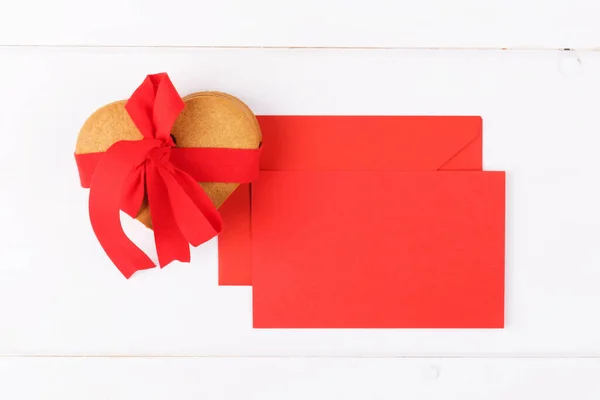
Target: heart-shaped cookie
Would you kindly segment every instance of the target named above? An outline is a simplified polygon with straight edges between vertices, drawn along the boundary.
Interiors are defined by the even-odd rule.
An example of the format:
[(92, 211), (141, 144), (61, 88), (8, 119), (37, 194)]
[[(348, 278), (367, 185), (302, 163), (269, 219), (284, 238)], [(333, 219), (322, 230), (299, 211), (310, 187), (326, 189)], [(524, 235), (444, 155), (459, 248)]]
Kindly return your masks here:
[[(237, 98), (228, 94), (219, 92), (197, 92), (183, 98), (185, 107), (176, 120), (171, 132), (177, 147), (188, 148), (200, 147), (211, 148), (256, 149), (260, 146), (262, 137), (259, 125), (254, 114), (247, 105)], [(131, 119), (125, 108), (126, 100), (111, 103), (100, 108), (87, 119), (79, 133), (76, 145), (76, 154), (104, 152), (114, 143), (121, 140), (141, 140), (143, 137)], [(238, 183), (199, 182), (217, 209), (239, 185)], [(136, 218), (148, 227), (152, 228), (149, 208), (145, 200)]]

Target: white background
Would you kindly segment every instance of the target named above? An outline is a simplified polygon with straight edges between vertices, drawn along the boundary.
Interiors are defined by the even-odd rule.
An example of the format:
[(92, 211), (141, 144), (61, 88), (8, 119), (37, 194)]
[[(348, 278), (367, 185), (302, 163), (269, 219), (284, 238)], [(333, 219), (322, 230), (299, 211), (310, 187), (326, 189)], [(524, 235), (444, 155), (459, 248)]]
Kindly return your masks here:
[[(600, 177), (598, 165), (600, 120), (600, 3), (591, 0), (415, 1), (184, 1), (1, 1), (0, 16), (0, 399), (172, 399), (222, 398), (291, 399), (449, 399), (562, 398), (593, 399), (600, 398)], [(252, 330), (251, 325), (251, 287), (218, 287), (216, 240), (193, 250), (191, 262), (143, 272), (126, 281), (108, 260), (93, 235), (87, 215), (87, 190), (80, 189), (73, 154), (77, 132), (87, 117), (100, 105), (129, 96), (146, 74), (167, 71), (181, 94), (214, 89), (240, 96), (257, 114), (482, 115), (484, 122), (484, 169), (507, 171), (506, 329), (502, 330)], [(152, 251), (152, 235), (137, 223), (126, 221), (126, 230), (145, 250)]]

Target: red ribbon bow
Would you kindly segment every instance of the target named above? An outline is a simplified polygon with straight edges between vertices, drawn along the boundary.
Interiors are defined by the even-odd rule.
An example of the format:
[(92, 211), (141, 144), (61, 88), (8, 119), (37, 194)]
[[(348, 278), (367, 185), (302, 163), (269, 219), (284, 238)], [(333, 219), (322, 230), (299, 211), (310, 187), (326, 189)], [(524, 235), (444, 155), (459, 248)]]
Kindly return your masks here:
[(82, 186), (90, 188), (89, 203), (89, 214), (92, 227), (101, 245), (109, 257), (127, 279), (138, 270), (156, 267), (150, 258), (125, 235), (120, 222), (120, 209), (135, 218), (142, 204), (146, 190), (160, 268), (173, 261), (190, 262), (190, 245), (197, 246), (216, 236), (221, 230), (221, 218), (216, 208), (198, 182), (230, 182), (245, 183), (253, 181), (258, 175), (258, 162), (260, 150), (212, 148), (176, 148), (170, 133), (172, 127), (184, 104), (166, 73), (149, 75), (126, 103), (126, 110), (145, 139), (137, 141), (117, 141), (105, 153), (75, 154)]

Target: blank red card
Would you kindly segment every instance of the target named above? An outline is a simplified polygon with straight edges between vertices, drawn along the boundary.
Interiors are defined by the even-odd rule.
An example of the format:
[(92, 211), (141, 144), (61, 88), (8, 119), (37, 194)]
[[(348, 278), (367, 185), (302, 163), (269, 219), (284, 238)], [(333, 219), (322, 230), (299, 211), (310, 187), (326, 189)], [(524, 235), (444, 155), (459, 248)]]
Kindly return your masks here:
[[(263, 151), (261, 159), (261, 169), (267, 171), (397, 171), (482, 170), (482, 119), (476, 116), (258, 116), (263, 136)], [(227, 200), (220, 210), (223, 221), (223, 230), (218, 239), (219, 253), (219, 285), (252, 285), (250, 209), (251, 186), (243, 185)]]
[(294, 171), (263, 172), (252, 193), (252, 269), (254, 328), (502, 328), (504, 321), (504, 254), (505, 176), (503, 172)]

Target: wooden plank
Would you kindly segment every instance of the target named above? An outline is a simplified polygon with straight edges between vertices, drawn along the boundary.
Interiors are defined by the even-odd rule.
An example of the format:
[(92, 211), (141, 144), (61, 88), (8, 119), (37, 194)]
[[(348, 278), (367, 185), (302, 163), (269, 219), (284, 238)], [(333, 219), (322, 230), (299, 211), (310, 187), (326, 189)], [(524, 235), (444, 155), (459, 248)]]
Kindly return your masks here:
[(49, 2), (21, 0), (5, 6), (0, 14), (0, 45), (137, 46), (285, 46), (342, 47), (422, 47), (516, 48), (600, 48), (600, 28), (597, 22), (600, 12), (600, 3), (594, 0), (508, 0), (483, 3), (477, 0), (425, 0), (419, 1), (373, 0), (368, 2), (336, 0), (327, 1), (311, 0), (288, 2), (229, 0), (215, 1), (199, 0), (173, 0), (166, 3), (158, 0), (134, 1), (106, 0), (92, 4), (75, 0), (56, 0)]
[[(600, 254), (597, 249), (600, 220), (600, 187), (597, 183), (597, 152), (600, 128), (597, 109), (600, 90), (600, 52), (574, 53), (522, 51), (369, 51), (351, 50), (47, 49), (0, 48), (0, 130), (4, 138), (0, 150), (0, 255), (0, 354), (218, 355), (600, 355), (600, 322), (595, 316), (600, 299)], [(216, 241), (193, 250), (193, 263), (140, 273), (127, 282), (111, 264), (94, 237), (87, 216), (87, 190), (80, 189), (73, 154), (78, 129), (93, 110), (107, 102), (128, 96), (148, 73), (168, 71), (182, 95), (198, 90), (217, 89), (238, 95), (260, 114), (320, 114), (483, 115), (485, 169), (507, 170), (507, 263), (506, 330), (252, 330), (251, 325), (251, 288), (217, 286)], [(153, 247), (151, 233), (128, 219), (126, 229), (145, 250)]]
[(149, 399), (261, 399), (396, 399), (401, 398), (420, 399), (503, 400), (507, 398), (526, 398), (596, 400), (600, 394), (597, 378), (600, 363), (599, 359), (312, 359), (308, 358), (292, 359), (205, 358), (195, 359), (102, 358), (98, 359), (76, 358), (2, 358), (0, 362), (0, 397), (13, 400), (28, 399)]

